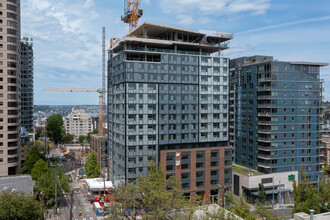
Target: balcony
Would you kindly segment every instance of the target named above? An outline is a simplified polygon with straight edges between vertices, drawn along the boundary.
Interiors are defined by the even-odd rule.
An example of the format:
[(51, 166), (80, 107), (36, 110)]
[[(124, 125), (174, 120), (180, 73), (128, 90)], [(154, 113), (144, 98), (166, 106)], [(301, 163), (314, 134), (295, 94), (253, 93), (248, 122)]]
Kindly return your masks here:
[(271, 138), (270, 137), (268, 138), (258, 137), (258, 141), (263, 142), (271, 142)]
[(258, 82), (264, 82), (271, 81), (271, 77), (266, 77), (262, 78), (258, 78)]
[(271, 133), (271, 129), (258, 129), (258, 133)]
[(258, 154), (258, 158), (265, 159), (266, 160), (270, 160), (271, 159), (271, 155), (263, 154)]
[(268, 163), (258, 162), (258, 166), (266, 168), (271, 168), (271, 164)]
[(260, 112), (259, 111), (258, 116), (264, 116), (268, 117), (271, 116), (271, 112)]
[(273, 88), (269, 86), (265, 86), (263, 87), (258, 87), (258, 91), (269, 91)]
[(266, 99), (270, 99), (273, 97), (270, 95), (259, 95), (258, 98), (258, 100)]
[(258, 104), (258, 108), (270, 108), (273, 106), (270, 104)]
[(271, 151), (272, 149), (272, 147), (270, 146), (263, 146), (259, 145), (257, 149), (259, 150), (266, 151)]
[(259, 120), (258, 121), (258, 125), (271, 125), (271, 121)]

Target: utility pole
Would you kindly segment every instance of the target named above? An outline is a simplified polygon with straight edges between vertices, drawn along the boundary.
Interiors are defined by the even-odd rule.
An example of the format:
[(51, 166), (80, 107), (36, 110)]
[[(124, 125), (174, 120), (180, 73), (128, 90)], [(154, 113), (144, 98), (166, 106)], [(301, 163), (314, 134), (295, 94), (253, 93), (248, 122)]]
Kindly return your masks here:
[(71, 198), (69, 199), (71, 199), (70, 214), (70, 220), (74, 219), (73, 218), (73, 206), (74, 198), (73, 200), (74, 192), (76, 189), (80, 189), (78, 188), (73, 188), (71, 192)]
[[(57, 167), (60, 165), (51, 165), (51, 167), (55, 167), (55, 206), (57, 209), (57, 183), (58, 179), (57, 172)], [(49, 162), (49, 159), (48, 160)]]

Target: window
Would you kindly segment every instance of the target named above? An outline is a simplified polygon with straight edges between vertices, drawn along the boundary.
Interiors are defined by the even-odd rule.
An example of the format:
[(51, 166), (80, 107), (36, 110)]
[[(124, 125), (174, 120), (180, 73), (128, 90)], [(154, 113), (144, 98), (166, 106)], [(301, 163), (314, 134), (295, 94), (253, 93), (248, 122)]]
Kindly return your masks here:
[(211, 158), (217, 158), (218, 156), (218, 151), (212, 151), (211, 154)]
[(211, 161), (211, 167), (217, 167), (218, 165), (218, 161)]
[(203, 181), (199, 181), (197, 182), (196, 183), (196, 187), (203, 187), (204, 186), (204, 182)]
[(174, 165), (167, 165), (166, 167), (166, 171), (173, 171), (174, 169)]
[(184, 179), (188, 179), (189, 175), (189, 173), (181, 173), (181, 180)]
[(204, 168), (204, 163), (202, 162), (198, 162), (200, 163), (196, 163), (196, 168), (199, 169)]
[(201, 159), (204, 158), (204, 152), (197, 152), (196, 157), (197, 159)]

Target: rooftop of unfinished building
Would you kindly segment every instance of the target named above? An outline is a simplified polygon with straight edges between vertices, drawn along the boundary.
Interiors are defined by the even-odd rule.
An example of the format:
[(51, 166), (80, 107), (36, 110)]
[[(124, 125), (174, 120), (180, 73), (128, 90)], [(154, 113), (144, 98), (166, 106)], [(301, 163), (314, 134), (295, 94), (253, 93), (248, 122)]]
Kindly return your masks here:
[(124, 45), (134, 44), (137, 45), (164, 49), (173, 49), (174, 47), (178, 50), (186, 50), (197, 51), (201, 50), (207, 53), (212, 53), (229, 48), (228, 43), (229, 40), (233, 39), (234, 35), (231, 33), (212, 31), (197, 31), (180, 28), (172, 26), (165, 25), (148, 22), (144, 22), (132, 31), (120, 39), (116, 39), (113, 43), (112, 49), (114, 53), (120, 52), (124, 47)]

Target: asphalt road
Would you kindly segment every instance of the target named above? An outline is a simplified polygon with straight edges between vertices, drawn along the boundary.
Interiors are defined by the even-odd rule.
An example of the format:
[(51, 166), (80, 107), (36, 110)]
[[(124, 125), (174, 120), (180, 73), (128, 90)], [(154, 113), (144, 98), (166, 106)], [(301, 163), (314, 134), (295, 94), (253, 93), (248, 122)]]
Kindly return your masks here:
[[(89, 204), (88, 197), (87, 199), (87, 194), (82, 187), (82, 185), (81, 181), (76, 179), (71, 184), (72, 188), (80, 188), (79, 193), (75, 193), (73, 197), (73, 212), (74, 220), (82, 219), (89, 220), (104, 220), (105, 218), (101, 216), (96, 216), (95, 212), (93, 211), (92, 204)], [(80, 211), (82, 214), (82, 216), (79, 216)]]

